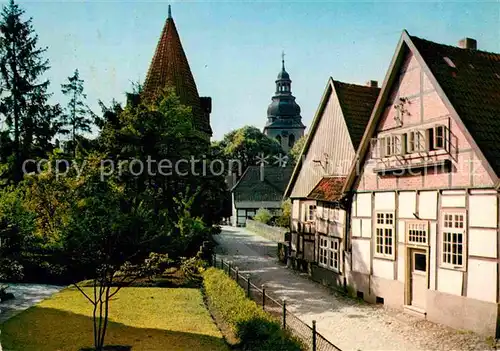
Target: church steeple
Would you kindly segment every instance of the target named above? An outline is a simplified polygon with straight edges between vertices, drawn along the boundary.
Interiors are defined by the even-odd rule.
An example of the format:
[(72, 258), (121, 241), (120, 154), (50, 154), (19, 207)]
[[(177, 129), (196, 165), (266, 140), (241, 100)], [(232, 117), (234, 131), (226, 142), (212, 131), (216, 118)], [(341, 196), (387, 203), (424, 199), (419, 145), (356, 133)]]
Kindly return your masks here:
[(171, 13), (171, 7), (169, 4), (168, 9), (168, 15), (153, 57), (146, 77), (141, 95), (146, 98), (150, 98), (155, 96), (163, 89), (167, 86), (175, 88), (176, 93), (184, 105), (191, 106), (196, 126), (201, 130), (210, 135), (212, 134), (210, 126), (209, 117), (211, 106), (211, 102), (210, 98), (200, 98), (193, 75), (192, 73)]
[(285, 68), (285, 55), (283, 51), (282, 56), (282, 66), (275, 82), (276, 86), (275, 94), (272, 98), (272, 101), (267, 110), (267, 122), (264, 128), (264, 133), (268, 136), (277, 140), (285, 151), (292, 147), (296, 140), (301, 137), (304, 133), (305, 126), (301, 123), (300, 106), (295, 102), (295, 98), (292, 94), (291, 87), (292, 82), (288, 73)]

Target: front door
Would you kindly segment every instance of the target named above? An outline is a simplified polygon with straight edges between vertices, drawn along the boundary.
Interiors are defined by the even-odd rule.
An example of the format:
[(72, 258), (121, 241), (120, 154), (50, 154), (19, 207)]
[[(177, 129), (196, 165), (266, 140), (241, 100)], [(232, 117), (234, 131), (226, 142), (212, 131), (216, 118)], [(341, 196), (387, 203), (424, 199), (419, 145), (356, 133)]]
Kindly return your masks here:
[(411, 291), (410, 289), (411, 297), (411, 305), (418, 308), (425, 310), (426, 306), (426, 294), (428, 286), (427, 267), (427, 253), (425, 250), (415, 249), (411, 249), (410, 252), (411, 267), (410, 279)]

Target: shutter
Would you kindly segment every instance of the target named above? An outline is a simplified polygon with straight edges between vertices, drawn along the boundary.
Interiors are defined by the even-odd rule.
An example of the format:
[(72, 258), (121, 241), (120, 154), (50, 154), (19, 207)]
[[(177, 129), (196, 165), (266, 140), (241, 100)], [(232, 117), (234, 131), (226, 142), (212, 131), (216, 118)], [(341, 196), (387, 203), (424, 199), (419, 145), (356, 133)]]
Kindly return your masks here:
[(378, 139), (379, 157), (382, 158), (386, 157), (386, 147), (385, 149), (386, 142), (385, 138), (381, 138), (379, 139)]
[(405, 155), (407, 153), (407, 149), (408, 133), (407, 133), (400, 135), (400, 153), (401, 155)]
[(433, 150), (434, 148), (434, 130), (433, 128), (430, 128), (426, 129), (426, 151), (428, 152)]

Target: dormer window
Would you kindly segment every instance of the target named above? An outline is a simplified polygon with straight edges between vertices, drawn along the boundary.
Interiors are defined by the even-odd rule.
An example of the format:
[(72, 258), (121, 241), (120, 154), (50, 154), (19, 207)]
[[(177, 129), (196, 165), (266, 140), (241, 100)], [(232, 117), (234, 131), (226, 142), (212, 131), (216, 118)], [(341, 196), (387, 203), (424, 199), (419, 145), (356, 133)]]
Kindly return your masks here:
[(427, 146), (428, 151), (441, 150), (449, 150), (449, 131), (447, 127), (443, 125), (437, 125), (426, 130)]
[(422, 152), (426, 150), (426, 146), (424, 133), (421, 131), (415, 130), (417, 131), (411, 131), (406, 134), (407, 148), (407, 153)]

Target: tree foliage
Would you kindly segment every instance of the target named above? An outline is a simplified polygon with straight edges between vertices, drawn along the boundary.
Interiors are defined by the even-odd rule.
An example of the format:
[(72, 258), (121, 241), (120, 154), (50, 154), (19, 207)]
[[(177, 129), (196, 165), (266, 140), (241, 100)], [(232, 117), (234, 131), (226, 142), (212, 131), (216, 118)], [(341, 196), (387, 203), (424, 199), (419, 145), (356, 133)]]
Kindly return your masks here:
[(307, 135), (305, 135), (300, 138), (297, 141), (294, 145), (290, 150), (289, 152), (291, 159), (293, 163), (298, 163), (303, 149), (305, 145), (307, 139)]
[(92, 120), (90, 117), (92, 114), (89, 108), (85, 103), (86, 95), (84, 92), (84, 80), (80, 78), (78, 69), (75, 69), (73, 75), (67, 78), (67, 83), (61, 85), (62, 93), (69, 99), (63, 117), (63, 127), (60, 132), (64, 134), (69, 134), (70, 138), (70, 147), (74, 154), (75, 153), (77, 140), (81, 135), (81, 133), (91, 133)]

